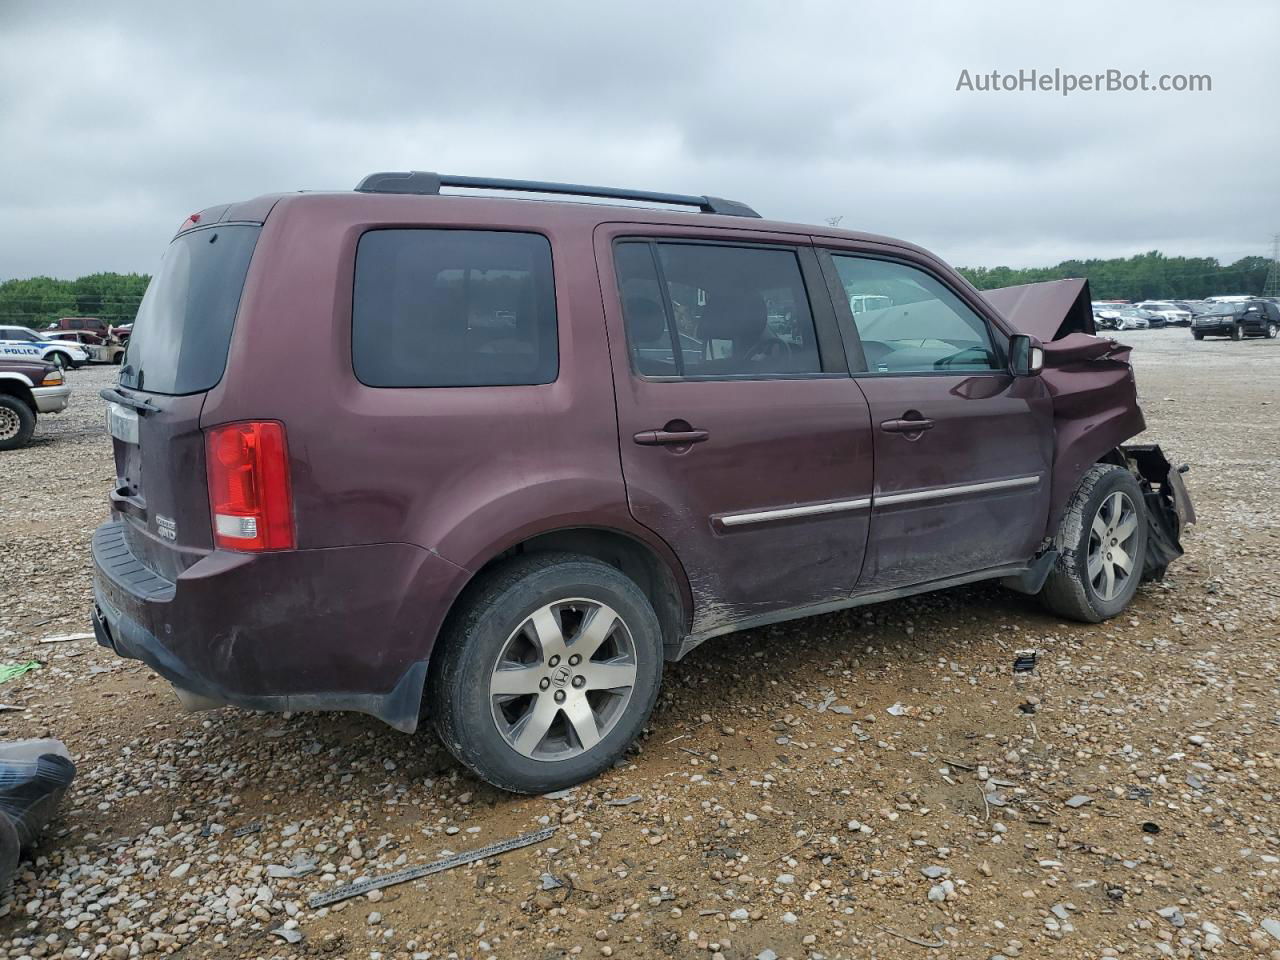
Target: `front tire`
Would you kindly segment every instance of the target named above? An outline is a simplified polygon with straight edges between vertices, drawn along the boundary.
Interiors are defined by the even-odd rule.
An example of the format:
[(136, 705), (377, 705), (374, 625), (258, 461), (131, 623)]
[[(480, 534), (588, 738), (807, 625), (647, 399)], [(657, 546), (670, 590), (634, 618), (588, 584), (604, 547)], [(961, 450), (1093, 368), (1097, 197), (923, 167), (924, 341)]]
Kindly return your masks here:
[(1200, 332), (1193, 332), (1193, 338), (1197, 341), (1202, 341), (1204, 338), (1204, 334)]
[(661, 680), (663, 650), (660, 626), (650, 603), (636, 584), (613, 567), (589, 557), (562, 553), (535, 553), (505, 563), (468, 588), (442, 634), (428, 684), (428, 702), (439, 738), (456, 758), (489, 783), (516, 793), (540, 793), (576, 785), (608, 769), (642, 731), (655, 703)]
[(16, 449), (26, 445), (29, 441), (34, 431), (36, 420), (36, 414), (24, 401), (13, 395), (0, 393), (0, 450)]
[(1243, 339), (1244, 333), (1242, 325), (1237, 324), (1232, 327), (1230, 336), (1232, 340), (1239, 341)]
[(66, 370), (71, 367), (71, 361), (68, 355), (60, 351), (53, 351), (44, 358), (46, 362), (52, 363), (60, 370)]
[(1280, 334), (1280, 325), (1277, 325), (1274, 321), (1268, 324), (1266, 331), (1266, 336), (1271, 339), (1276, 339)]
[(1077, 621), (1095, 623), (1116, 616), (1129, 605), (1142, 579), (1148, 534), (1143, 494), (1131, 471), (1111, 464), (1095, 464), (1085, 474), (1069, 502), (1054, 541), (1059, 556), (1040, 594), (1041, 601), (1050, 611)]

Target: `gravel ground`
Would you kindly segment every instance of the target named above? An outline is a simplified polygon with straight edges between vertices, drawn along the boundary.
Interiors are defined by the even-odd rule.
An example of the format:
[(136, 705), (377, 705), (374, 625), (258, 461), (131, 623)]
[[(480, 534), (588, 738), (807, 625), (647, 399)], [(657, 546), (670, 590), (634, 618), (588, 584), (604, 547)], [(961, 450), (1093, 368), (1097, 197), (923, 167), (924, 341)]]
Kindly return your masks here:
[[(425, 732), (408, 738), (359, 715), (184, 714), (164, 682), (86, 641), (38, 645), (39, 638), (86, 629), (91, 587), (87, 545), (114, 475), (97, 392), (113, 370), (73, 371), (76, 393), (69, 413), (42, 418), (32, 447), (0, 456), (0, 650), (4, 663), (40, 659), (42, 667), (0, 688), (0, 701), (26, 707), (0, 716), (0, 738), (58, 736), (71, 748), (80, 774), (0, 916), (0, 947), (8, 957), (180, 956), (384, 958), (499, 957), (918, 958), (1280, 956), (1280, 677), (1276, 663), (1280, 585), (1277, 576), (1280, 341), (1193, 342), (1185, 330), (1129, 333), (1151, 437), (1193, 467), (1188, 479), (1201, 519), (1165, 582), (1144, 586), (1128, 614), (1096, 627), (1056, 621), (1029, 599), (982, 585), (734, 635), (706, 644), (668, 672), (651, 728), (624, 766), (561, 797), (513, 798), (475, 781)], [(318, 911), (306, 899), (332, 886), (491, 843), (546, 825), (559, 829), (544, 843)], [(1015, 649), (1042, 651), (1033, 676), (1011, 674)]]

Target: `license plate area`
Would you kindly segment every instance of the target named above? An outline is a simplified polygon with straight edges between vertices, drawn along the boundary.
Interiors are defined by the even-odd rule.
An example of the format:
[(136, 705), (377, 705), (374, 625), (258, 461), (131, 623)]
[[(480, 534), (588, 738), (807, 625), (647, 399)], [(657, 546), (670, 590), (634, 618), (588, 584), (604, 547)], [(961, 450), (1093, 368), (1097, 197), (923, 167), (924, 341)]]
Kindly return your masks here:
[(112, 437), (124, 443), (136, 446), (139, 442), (139, 416), (137, 412), (115, 402), (109, 402), (106, 417), (108, 431)]

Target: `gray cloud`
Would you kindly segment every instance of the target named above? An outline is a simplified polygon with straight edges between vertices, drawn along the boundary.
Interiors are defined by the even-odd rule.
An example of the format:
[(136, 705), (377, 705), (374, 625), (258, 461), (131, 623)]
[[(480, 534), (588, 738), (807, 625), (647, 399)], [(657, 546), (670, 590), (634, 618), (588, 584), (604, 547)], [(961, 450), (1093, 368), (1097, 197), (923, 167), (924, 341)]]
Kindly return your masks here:
[[(0, 17), (0, 277), (152, 269), (171, 232), (188, 213), (216, 202), (295, 188), (348, 188), (369, 170), (406, 168), (605, 183), (736, 197), (777, 218), (813, 222), (843, 214), (843, 226), (900, 236), (928, 246), (955, 263), (1029, 265), (1076, 257), (1124, 255), (1151, 249), (1233, 258), (1262, 251), (1280, 223), (1276, 200), (1280, 131), (1265, 119), (1276, 70), (1263, 38), (1280, 35), (1280, 8), (1271, 3), (1078, 3), (1068, 10), (1016, 3), (701, 2), (589, 3), (261, 3), (58, 5), (9, 1)], [(1212, 93), (973, 93), (954, 90), (960, 73), (1056, 68), (1082, 73), (1118, 70), (1212, 75)]]

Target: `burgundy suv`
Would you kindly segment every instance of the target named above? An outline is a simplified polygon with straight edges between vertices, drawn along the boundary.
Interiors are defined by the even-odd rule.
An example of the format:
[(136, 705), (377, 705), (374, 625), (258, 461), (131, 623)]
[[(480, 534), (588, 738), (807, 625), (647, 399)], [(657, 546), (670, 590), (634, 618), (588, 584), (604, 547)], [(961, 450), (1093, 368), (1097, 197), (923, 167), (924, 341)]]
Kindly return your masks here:
[[(1179, 477), (1156, 447), (1120, 447), (1143, 428), (1126, 347), (1094, 336), (1087, 284), (1072, 281), (980, 294), (934, 255), (899, 240), (763, 220), (745, 205), (715, 198), (415, 173), (370, 175), (354, 192), (276, 195), (207, 209), (183, 223), (143, 301), (118, 387), (106, 390), (118, 477), (109, 520), (94, 533), (95, 625), (100, 642), (154, 667), (189, 707), (365, 711), (408, 733), (427, 714), (452, 753), (487, 780), (513, 791), (542, 791), (576, 783), (608, 767), (642, 730), (656, 697), (663, 667), (710, 636), (987, 578), (1039, 596), (1057, 614), (1090, 622), (1113, 616), (1179, 552), (1178, 533), (1193, 518)], [(442, 186), (646, 202), (650, 207), (440, 194)]]

